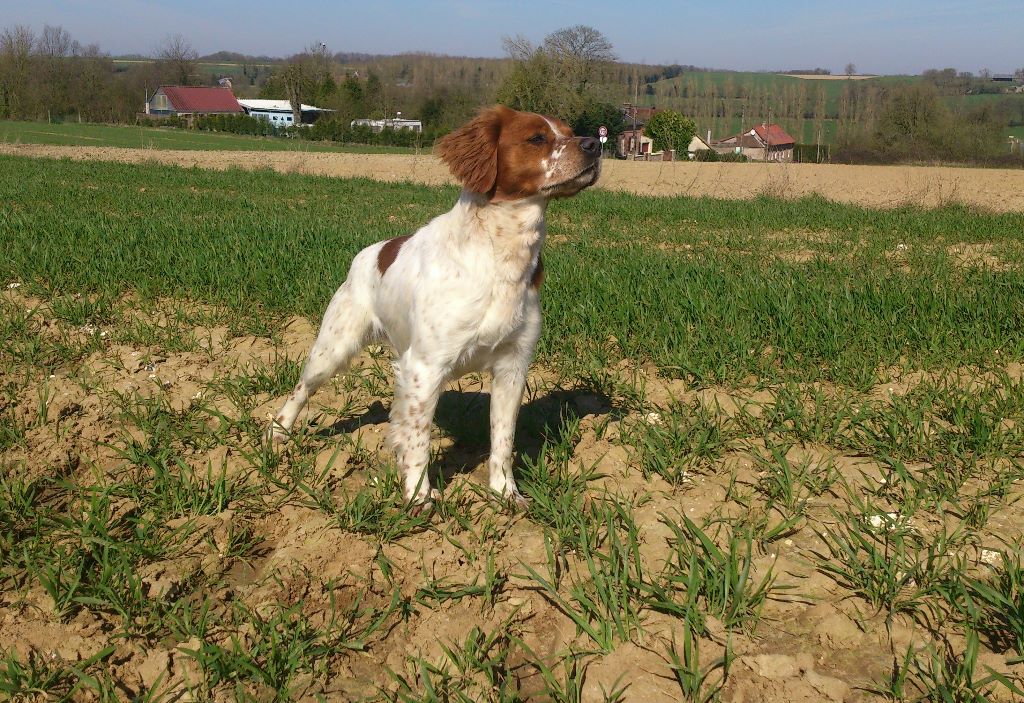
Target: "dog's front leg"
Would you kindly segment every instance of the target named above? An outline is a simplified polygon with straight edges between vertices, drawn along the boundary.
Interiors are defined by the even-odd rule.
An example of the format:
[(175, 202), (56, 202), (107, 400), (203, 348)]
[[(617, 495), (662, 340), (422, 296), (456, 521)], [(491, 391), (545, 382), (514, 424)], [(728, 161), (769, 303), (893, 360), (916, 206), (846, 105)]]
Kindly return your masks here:
[(431, 488), (427, 472), (430, 453), (430, 433), (432, 421), (441, 390), (446, 378), (446, 369), (438, 365), (425, 362), (408, 350), (396, 364), (394, 401), (391, 408), (389, 441), (395, 452), (398, 468), (402, 475), (404, 486), (404, 497), (413, 512), (418, 514), (431, 507)]
[(528, 366), (531, 355), (520, 348), (510, 352), (498, 359), (493, 366), (490, 409), (491, 449), (489, 461), (489, 487), (515, 507), (523, 509), (527, 506), (527, 499), (519, 492), (512, 473), (512, 461), (515, 427), (526, 383)]

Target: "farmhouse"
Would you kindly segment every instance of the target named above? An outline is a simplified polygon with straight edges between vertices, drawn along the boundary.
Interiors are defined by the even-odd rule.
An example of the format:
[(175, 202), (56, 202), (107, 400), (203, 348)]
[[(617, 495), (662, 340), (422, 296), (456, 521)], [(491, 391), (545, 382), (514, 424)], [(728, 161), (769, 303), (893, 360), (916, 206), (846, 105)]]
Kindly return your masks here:
[(387, 128), (398, 130), (406, 129), (420, 134), (423, 130), (422, 122), (419, 120), (397, 118), (379, 119), (359, 119), (353, 120), (349, 125), (353, 127), (360, 126), (369, 127), (373, 132), (378, 133)]
[[(240, 99), (239, 103), (247, 115), (268, 121), (275, 126), (294, 126), (294, 115), (291, 104), (288, 100), (248, 99)], [(311, 125), (324, 114), (332, 111), (328, 109), (321, 108), (301, 103), (301, 125)]]
[(221, 87), (175, 86), (161, 86), (145, 104), (145, 115), (152, 117), (182, 117), (190, 120), (196, 116), (216, 114), (241, 114), (243, 109), (229, 88)]
[(706, 140), (697, 135), (692, 138), (688, 146), (687, 151), (689, 158), (694, 158), (698, 151), (709, 151), (713, 150), (710, 144), (710, 129), (708, 135), (708, 139)]
[[(645, 160), (660, 160), (673, 160), (674, 152), (667, 154), (662, 151), (653, 151), (653, 140), (645, 134), (642, 127), (638, 127), (637, 130), (627, 129), (618, 136), (617, 155), (627, 158), (636, 153), (638, 159)], [(712, 148), (707, 142), (699, 136), (695, 135), (691, 140), (687, 148), (687, 155), (691, 160), (697, 152), (711, 150)]]
[(638, 126), (636, 130), (629, 129), (622, 132), (618, 137), (617, 152), (619, 156), (626, 157), (636, 154), (643, 159), (653, 153), (653, 140), (644, 134), (643, 128)]
[(762, 123), (745, 132), (714, 142), (712, 146), (719, 154), (734, 153), (740, 153), (755, 161), (786, 162), (792, 162), (795, 146), (795, 139), (787, 133), (777, 124), (766, 124)]

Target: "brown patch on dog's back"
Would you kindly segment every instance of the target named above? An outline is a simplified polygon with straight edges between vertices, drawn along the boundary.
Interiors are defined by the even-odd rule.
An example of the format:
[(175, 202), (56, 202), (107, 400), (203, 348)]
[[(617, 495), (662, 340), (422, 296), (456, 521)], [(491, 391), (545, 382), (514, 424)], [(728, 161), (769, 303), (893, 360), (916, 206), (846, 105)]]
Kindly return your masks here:
[(382, 276), (395, 260), (402, 246), (413, 235), (404, 235), (386, 241), (378, 253), (377, 262), (378, 270)]

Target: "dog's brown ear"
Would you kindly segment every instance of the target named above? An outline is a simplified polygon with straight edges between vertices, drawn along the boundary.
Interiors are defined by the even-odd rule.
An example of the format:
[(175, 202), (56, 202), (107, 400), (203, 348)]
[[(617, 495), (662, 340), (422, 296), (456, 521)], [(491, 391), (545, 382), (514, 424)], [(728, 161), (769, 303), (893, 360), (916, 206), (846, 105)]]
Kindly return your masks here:
[(449, 167), (452, 173), (468, 190), (479, 193), (489, 193), (495, 188), (497, 177), (497, 147), (502, 124), (507, 115), (514, 112), (508, 108), (498, 105), (481, 110), (473, 120), (440, 140), (436, 148), (438, 155)]

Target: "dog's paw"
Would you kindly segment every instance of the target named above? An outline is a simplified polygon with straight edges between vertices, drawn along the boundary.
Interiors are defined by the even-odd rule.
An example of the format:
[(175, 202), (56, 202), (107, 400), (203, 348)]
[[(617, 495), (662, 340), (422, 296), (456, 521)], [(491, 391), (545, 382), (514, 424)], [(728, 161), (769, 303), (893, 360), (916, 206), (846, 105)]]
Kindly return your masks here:
[(278, 446), (286, 442), (290, 438), (291, 434), (275, 417), (268, 413), (267, 417), (270, 423), (264, 433), (264, 439), (268, 445), (273, 447)]
[(521, 493), (517, 489), (505, 495), (505, 501), (512, 510), (516, 512), (526, 512), (529, 507), (529, 500)]
[(414, 517), (418, 517), (422, 516), (427, 517), (432, 514), (434, 507), (434, 502), (440, 499), (440, 492), (436, 489), (432, 489), (430, 493), (424, 496), (420, 496), (406, 497), (406, 503), (409, 514)]
[(275, 448), (279, 447), (287, 442), (290, 436), (289, 433), (278, 425), (272, 424), (264, 433), (264, 439), (271, 448)]
[(502, 507), (514, 513), (519, 512), (526, 512), (530, 504), (529, 499), (516, 489), (512, 490), (506, 490), (500, 493), (496, 492), (492, 493), (494, 499), (498, 501)]
[(414, 502), (409, 504), (407, 509), (411, 517), (429, 517), (433, 512), (434, 504), (433, 500), (428, 499), (418, 502)]

